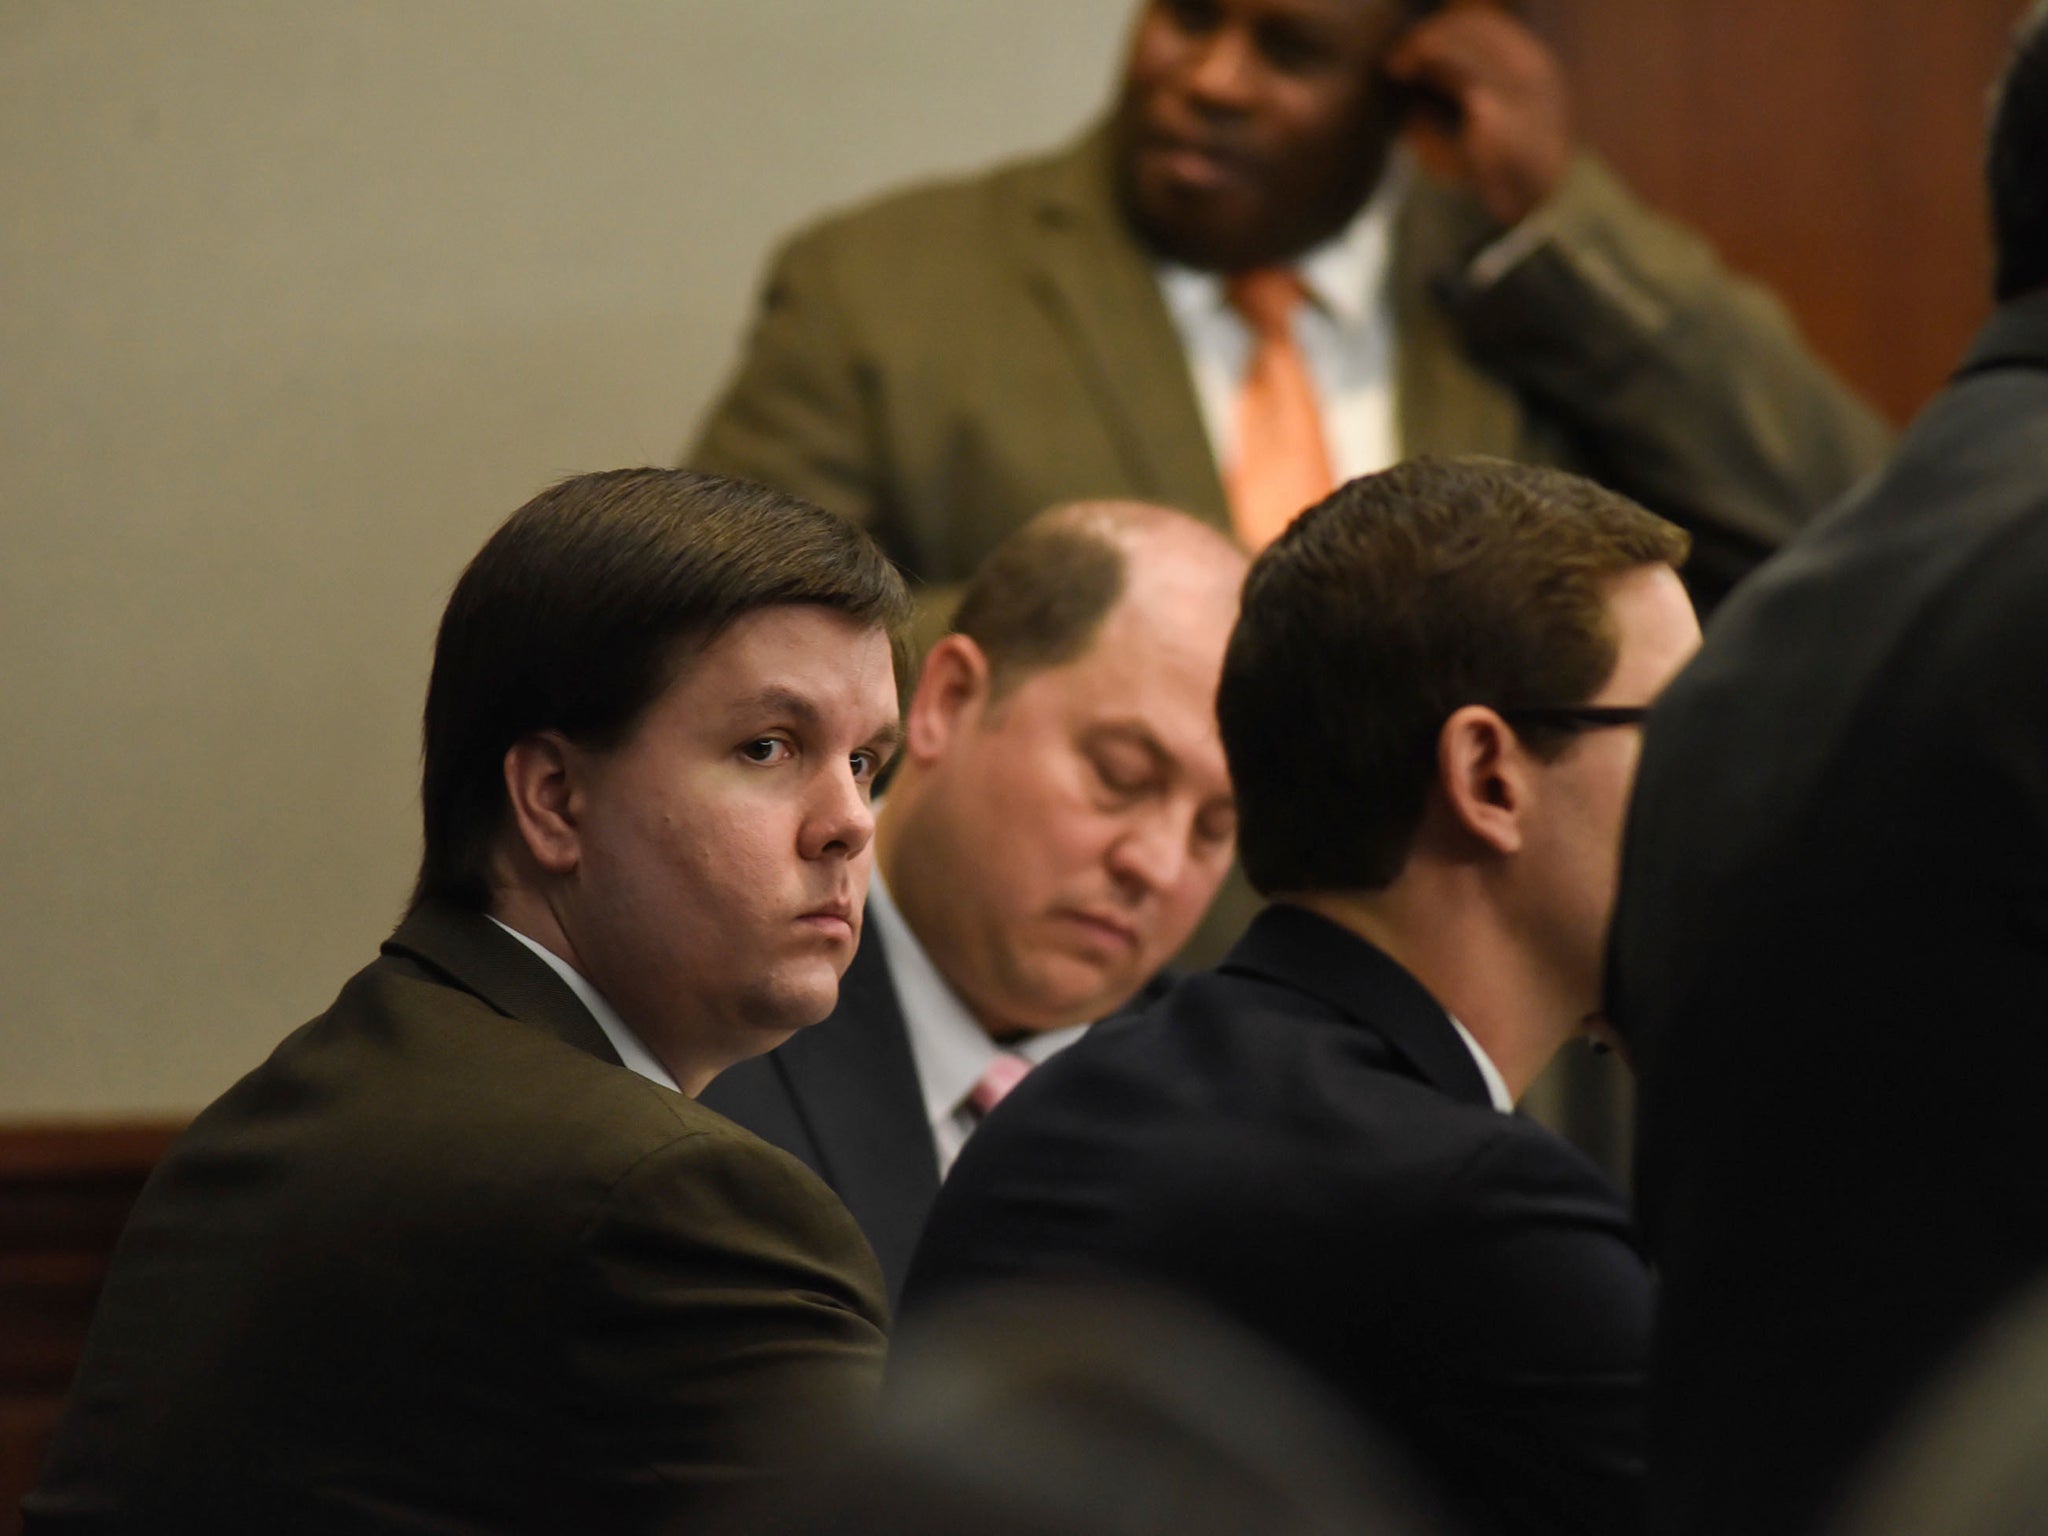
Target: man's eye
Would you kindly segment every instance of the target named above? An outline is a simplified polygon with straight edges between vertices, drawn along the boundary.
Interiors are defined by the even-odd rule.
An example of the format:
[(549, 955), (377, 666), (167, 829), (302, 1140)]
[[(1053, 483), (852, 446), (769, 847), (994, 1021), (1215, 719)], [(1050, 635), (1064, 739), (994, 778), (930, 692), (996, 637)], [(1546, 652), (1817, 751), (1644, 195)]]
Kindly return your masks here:
[(1257, 35), (1257, 44), (1260, 55), (1275, 68), (1284, 72), (1304, 72), (1320, 64), (1329, 52), (1320, 40), (1292, 27), (1275, 25), (1261, 29)]
[(879, 771), (881, 764), (880, 754), (866, 749), (860, 749), (851, 754), (850, 760), (856, 780), (860, 782), (870, 782)]
[(1198, 839), (1210, 845), (1221, 845), (1234, 839), (1237, 829), (1237, 818), (1234, 809), (1207, 811), (1196, 818), (1195, 832)]
[(1133, 796), (1141, 793), (1150, 787), (1152, 776), (1149, 765), (1126, 763), (1098, 756), (1089, 760), (1097, 778), (1106, 789), (1119, 796)]
[(792, 750), (788, 742), (778, 737), (763, 737), (748, 742), (739, 750), (747, 761), (766, 764), (783, 761), (789, 756)]
[(1163, 0), (1162, 8), (1171, 19), (1176, 28), (1184, 34), (1196, 34), (1210, 30), (1219, 22), (1218, 7), (1214, 0)]

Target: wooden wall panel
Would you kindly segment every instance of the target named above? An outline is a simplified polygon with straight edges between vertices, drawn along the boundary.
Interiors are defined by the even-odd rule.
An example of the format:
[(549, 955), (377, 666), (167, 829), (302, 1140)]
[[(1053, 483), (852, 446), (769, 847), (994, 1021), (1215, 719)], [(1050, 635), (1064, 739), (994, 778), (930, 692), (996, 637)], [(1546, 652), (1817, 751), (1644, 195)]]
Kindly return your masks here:
[(1768, 282), (1786, 299), (1817, 349), (1897, 421), (1909, 417), (1947, 376), (1990, 307), (1981, 160), (1986, 96), (2025, 4), (2017, 0), (1530, 0), (1523, 9), (1566, 61), (1582, 132), (1651, 201), (1705, 232), (1733, 265)]
[(170, 1123), (0, 1127), (0, 1536), (19, 1536), (19, 1501), (35, 1479), (76, 1365), (115, 1240), (143, 1183), (182, 1126)]

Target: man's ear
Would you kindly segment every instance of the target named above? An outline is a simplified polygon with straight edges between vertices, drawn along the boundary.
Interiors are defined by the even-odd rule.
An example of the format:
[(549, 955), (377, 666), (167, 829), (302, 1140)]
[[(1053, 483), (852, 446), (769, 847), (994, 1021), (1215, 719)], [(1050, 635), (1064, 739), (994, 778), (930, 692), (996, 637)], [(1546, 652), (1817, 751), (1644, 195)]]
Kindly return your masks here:
[(1438, 788), (1453, 824), (1491, 850), (1504, 855), (1519, 852), (1524, 836), (1523, 823), (1533, 786), (1528, 779), (1529, 759), (1518, 738), (1497, 712), (1484, 706), (1467, 705), (1452, 713), (1441, 729), (1438, 742)]
[(904, 756), (909, 760), (926, 766), (941, 756), (958, 733), (976, 720), (986, 707), (991, 681), (989, 659), (975, 640), (959, 633), (948, 633), (928, 651), (907, 711)]
[(578, 822), (581, 800), (578, 779), (583, 755), (561, 734), (549, 731), (522, 738), (509, 748), (502, 763), (511, 824), (524, 851), (544, 873), (560, 876), (574, 872), (580, 860), (580, 834)]

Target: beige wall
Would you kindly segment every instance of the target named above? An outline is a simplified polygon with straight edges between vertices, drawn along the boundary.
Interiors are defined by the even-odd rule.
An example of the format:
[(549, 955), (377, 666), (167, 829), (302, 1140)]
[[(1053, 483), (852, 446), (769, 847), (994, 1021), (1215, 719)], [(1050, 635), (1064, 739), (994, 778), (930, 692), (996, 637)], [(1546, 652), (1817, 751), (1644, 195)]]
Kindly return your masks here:
[(328, 998), (395, 919), (416, 855), (416, 722), (433, 626), (447, 587), (488, 529), (545, 482), (575, 470), (673, 460), (731, 358), (759, 263), (774, 234), (811, 212), (906, 176), (1058, 140), (1103, 100), (1127, 0), (290, 0), (0, 0), (0, 1116), (96, 1115), (195, 1109)]

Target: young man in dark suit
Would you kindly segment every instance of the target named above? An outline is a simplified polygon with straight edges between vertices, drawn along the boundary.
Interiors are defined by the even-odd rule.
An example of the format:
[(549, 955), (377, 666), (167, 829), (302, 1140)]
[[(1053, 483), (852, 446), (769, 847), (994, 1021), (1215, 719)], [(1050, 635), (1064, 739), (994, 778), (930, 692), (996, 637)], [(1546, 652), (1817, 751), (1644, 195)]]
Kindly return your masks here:
[(1988, 155), (1999, 303), (1954, 380), (1909, 429), (1893, 466), (1738, 590), (1652, 725), (1629, 831), (1612, 959), (1610, 1005), (1642, 1066), (1637, 1175), (1646, 1239), (1663, 1276), (1651, 1418), (1654, 1526), (1673, 1533), (1812, 1531), (1963, 1344), (2048, 1266), (2040, 1085), (2048, 1078), (2048, 694), (2048, 8), (2032, 9), (1997, 100)]
[(803, 1159), (835, 1188), (870, 1238), (894, 1296), (940, 1181), (994, 1092), (1133, 997), (1187, 938), (1231, 863), (1236, 816), (1211, 704), (1247, 561), (1222, 535), (1170, 510), (1133, 504), (1081, 504), (1045, 512), (995, 551), (969, 588), (951, 631), (930, 651), (910, 705), (904, 758), (879, 811), (870, 924), (831, 1019), (714, 1081), (703, 1101)]
[(1512, 1107), (1560, 1045), (1593, 1029), (1623, 813), (1644, 710), (1698, 643), (1698, 625), (1677, 573), (1688, 543), (1680, 530), (1578, 477), (1484, 460), (1422, 461), (1352, 482), (1303, 516), (1254, 564), (1224, 666), (1217, 711), (1238, 798), (1243, 866), (1272, 904), (1218, 970), (1192, 975), (1144, 1013), (1109, 1022), (1019, 1087), (970, 1143), (933, 1212), (906, 1288), (907, 1317), (976, 1286), (1016, 1279), (1145, 1280), (1196, 1294), (1283, 1345), (1384, 1422), (1477, 1532), (1621, 1534), (1641, 1527), (1641, 1409), (1650, 1291), (1623, 1200), (1588, 1161)]
[(25, 1523), (32, 1533), (656, 1532), (790, 1456), (874, 1387), (885, 1306), (872, 1256), (838, 1202), (803, 1166), (692, 1101), (706, 1080), (827, 1014), (858, 941), (873, 829), (869, 787), (898, 737), (897, 664), (908, 603), (901, 581), (864, 535), (828, 513), (763, 488), (673, 470), (580, 476), (538, 496), (498, 530), (457, 583), (439, 632), (425, 718), (424, 858), (412, 907), (377, 959), (194, 1123), (150, 1181), (121, 1240), (73, 1393)]

